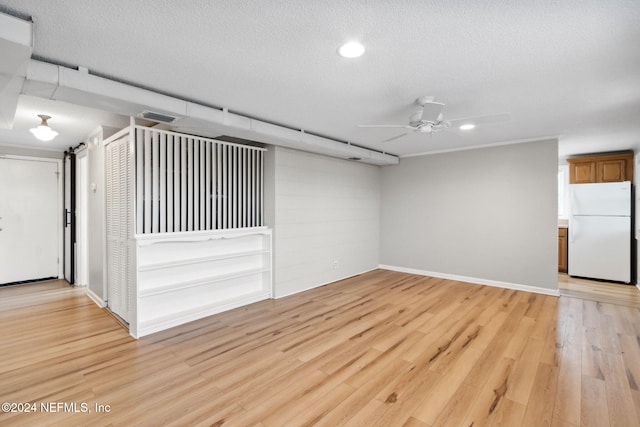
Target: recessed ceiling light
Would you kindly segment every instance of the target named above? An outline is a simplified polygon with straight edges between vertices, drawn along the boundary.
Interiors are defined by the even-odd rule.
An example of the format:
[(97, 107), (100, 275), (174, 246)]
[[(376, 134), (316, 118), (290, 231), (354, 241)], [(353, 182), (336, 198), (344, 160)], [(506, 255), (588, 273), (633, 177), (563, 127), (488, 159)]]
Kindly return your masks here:
[(475, 128), (475, 124), (471, 123), (467, 123), (460, 126), (459, 129), (464, 131), (469, 130), (471, 130)]
[(355, 58), (361, 56), (365, 52), (365, 48), (361, 43), (354, 41), (345, 44), (340, 47), (338, 51), (339, 55), (346, 58)]

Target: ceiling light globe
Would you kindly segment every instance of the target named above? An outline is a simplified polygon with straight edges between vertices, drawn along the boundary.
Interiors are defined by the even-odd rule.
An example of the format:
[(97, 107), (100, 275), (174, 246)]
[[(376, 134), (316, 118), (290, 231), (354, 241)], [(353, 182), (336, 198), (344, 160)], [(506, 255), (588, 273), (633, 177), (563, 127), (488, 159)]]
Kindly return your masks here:
[(54, 131), (48, 126), (39, 125), (35, 128), (31, 128), (30, 131), (35, 137), (42, 141), (50, 141), (58, 135), (58, 132)]
[(51, 119), (51, 117), (47, 115), (37, 115), (41, 119), (41, 123), (36, 127), (30, 129), (30, 132), (38, 139), (42, 141), (49, 141), (56, 137), (59, 134), (48, 126), (47, 120)]

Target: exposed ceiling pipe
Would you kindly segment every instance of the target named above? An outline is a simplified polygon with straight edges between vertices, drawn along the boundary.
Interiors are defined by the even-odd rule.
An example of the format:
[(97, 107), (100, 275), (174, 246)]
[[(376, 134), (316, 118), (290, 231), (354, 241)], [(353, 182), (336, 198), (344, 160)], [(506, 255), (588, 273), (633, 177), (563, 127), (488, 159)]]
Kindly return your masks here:
[(179, 118), (172, 125), (176, 131), (189, 129), (193, 134), (199, 129), (203, 132), (248, 139), (274, 145), (292, 148), (345, 159), (358, 158), (360, 162), (377, 165), (391, 165), (398, 164), (398, 157), (307, 133), (229, 112), (226, 108), (219, 109), (176, 98), (87, 73), (87, 69), (77, 70), (31, 59), (28, 67), (22, 93), (35, 96), (72, 103), (128, 116), (141, 117), (142, 111), (151, 111)]

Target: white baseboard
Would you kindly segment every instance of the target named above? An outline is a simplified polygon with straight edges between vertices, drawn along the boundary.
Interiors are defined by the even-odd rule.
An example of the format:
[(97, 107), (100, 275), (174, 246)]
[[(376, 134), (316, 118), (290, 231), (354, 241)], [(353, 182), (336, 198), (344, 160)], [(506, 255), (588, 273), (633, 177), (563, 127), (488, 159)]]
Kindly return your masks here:
[(527, 285), (511, 283), (464, 276), (435, 272), (421, 270), (387, 265), (380, 264), (379, 268), (388, 270), (439, 278), (458, 281), (475, 284), (485, 285), (534, 293), (555, 296), (559, 296), (560, 294), (558, 289), (551, 289), (538, 287)]
[(107, 306), (106, 301), (96, 295), (92, 290), (87, 287), (86, 290), (86, 295), (99, 306), (99, 307), (104, 308)]
[(637, 282), (636, 287), (640, 292), (640, 283), (638, 283)]

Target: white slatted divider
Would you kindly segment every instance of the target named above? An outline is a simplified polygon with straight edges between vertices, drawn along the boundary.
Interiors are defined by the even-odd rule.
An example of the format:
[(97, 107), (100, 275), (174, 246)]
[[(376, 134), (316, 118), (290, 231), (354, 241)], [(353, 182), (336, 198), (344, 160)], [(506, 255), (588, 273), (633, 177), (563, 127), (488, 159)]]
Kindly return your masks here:
[(205, 225), (204, 230), (211, 230), (212, 228), (211, 222), (212, 218), (212, 177), (214, 171), (212, 165), (212, 148), (213, 144), (211, 142), (207, 142), (205, 146), (205, 162), (204, 167), (206, 172), (205, 185)]
[(173, 161), (174, 167), (174, 201), (173, 208), (174, 214), (173, 218), (174, 224), (174, 231), (178, 232), (182, 230), (181, 219), (182, 194), (181, 187), (181, 175), (182, 171), (181, 164), (181, 151), (180, 136), (174, 134), (173, 141), (173, 149), (174, 157)]
[(256, 183), (256, 179), (257, 175), (256, 168), (256, 152), (252, 150), (251, 155), (251, 165), (250, 169), (251, 179), (251, 199), (250, 197), (251, 205), (251, 226), (255, 226), (257, 222), (257, 217), (256, 213), (257, 209), (256, 196), (257, 198)]
[(253, 220), (254, 226), (259, 223), (258, 219), (259, 215), (258, 216), (259, 208), (259, 192), (258, 177), (260, 173), (259, 168), (259, 153), (254, 151), (254, 165), (253, 169), (254, 175), (253, 182), (254, 190), (253, 205), (254, 203), (253, 212)]
[(229, 228), (228, 219), (228, 185), (227, 187), (228, 179), (228, 152), (229, 146), (223, 146), (222, 149), (223, 158), (222, 161), (222, 226), (221, 228), (225, 229)]
[(237, 160), (237, 172), (238, 170), (237, 179), (237, 228), (241, 228), (244, 227), (243, 209), (244, 201), (243, 186), (245, 169), (244, 166), (244, 150), (238, 147)]
[(252, 212), (252, 201), (253, 197), (252, 184), (252, 161), (253, 151), (248, 151), (247, 154), (247, 227), (253, 227)]
[(247, 166), (247, 151), (243, 149), (241, 151), (241, 173), (240, 177), (242, 192), (240, 199), (241, 209), (242, 212), (240, 218), (241, 220), (239, 226), (243, 228), (247, 226), (247, 178), (248, 169)]
[(170, 233), (174, 231), (174, 147), (173, 134), (167, 134), (166, 139), (166, 193), (166, 218), (167, 226), (166, 231)]
[(159, 134), (155, 132), (151, 134), (151, 177), (151, 187), (152, 197), (150, 205), (151, 205), (151, 229), (154, 234), (160, 232), (159, 200), (160, 184), (159, 176), (160, 174), (160, 158), (159, 153), (160, 149), (159, 144)]
[(199, 178), (200, 178), (200, 161), (199, 140), (192, 139), (193, 165), (193, 230), (199, 230), (200, 228), (199, 214), (200, 210), (200, 186), (201, 182)]
[(187, 152), (186, 150), (187, 158), (187, 204), (187, 209), (186, 213), (187, 217), (187, 226), (186, 231), (193, 231), (194, 229), (193, 215), (194, 199), (194, 178), (193, 169), (194, 165), (193, 152), (193, 138), (187, 138)]
[(237, 218), (238, 193), (237, 195), (238, 186), (237, 153), (237, 147), (233, 146), (231, 148), (232, 152), (231, 171), (232, 190), (231, 210), (231, 214), (232, 222), (230, 228), (237, 228)]
[(216, 145), (216, 178), (217, 176), (216, 185), (216, 229), (223, 229), (223, 223), (222, 214), (223, 210), (222, 199), (222, 161), (223, 155), (222, 151), (224, 147), (220, 145)]
[(168, 233), (245, 228), (262, 226), (264, 203), (263, 191), (264, 149), (137, 126), (135, 131), (136, 201), (137, 211), (135, 217), (138, 234)]
[(210, 195), (211, 203), (211, 226), (210, 230), (214, 230), (218, 228), (217, 224), (218, 210), (218, 192), (217, 188), (218, 178), (218, 144), (213, 144), (212, 142), (211, 147), (211, 197)]
[(258, 167), (259, 169), (258, 180), (260, 184), (259, 185), (258, 198), (260, 207), (259, 210), (259, 214), (258, 223), (262, 226), (264, 219), (264, 178), (263, 180), (264, 174), (264, 151), (259, 152), (259, 159), (260, 159)]
[(206, 178), (207, 174), (207, 170), (205, 164), (206, 153), (205, 149), (207, 142), (199, 139), (200, 163), (200, 176), (199, 180), (200, 184), (200, 192), (199, 196), (200, 200), (199, 222), (199, 226), (198, 230), (206, 230), (206, 207), (207, 203), (206, 190), (207, 179)]
[(159, 208), (159, 222), (160, 220), (159, 232), (167, 232), (167, 196), (166, 198), (167, 190), (166, 191), (167, 183), (167, 135), (164, 133), (159, 134), (160, 139), (159, 146), (160, 155), (159, 162), (160, 160), (159, 171), (160, 178), (159, 187), (159, 198), (158, 202)]
[(187, 178), (188, 180), (187, 171), (187, 137), (180, 137), (181, 159), (181, 169), (180, 178), (181, 182), (180, 186), (181, 190), (180, 215), (180, 231), (188, 231), (187, 218)]
[(151, 173), (152, 169), (153, 171), (151, 160), (151, 133), (145, 131), (144, 138), (144, 166), (145, 164), (144, 173), (144, 233), (152, 233), (151, 224)]
[(137, 208), (136, 211), (137, 227), (138, 225), (137, 231), (141, 233), (145, 231), (143, 230), (144, 218), (144, 170), (145, 172), (144, 163), (144, 134), (142, 129), (136, 129), (136, 145), (135, 149), (136, 167), (136, 204)]

